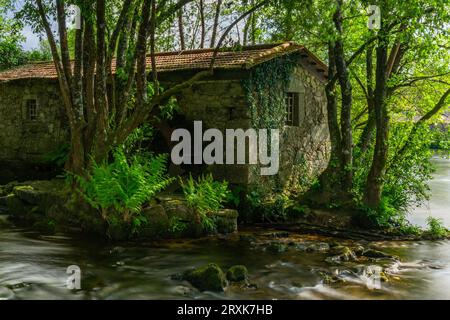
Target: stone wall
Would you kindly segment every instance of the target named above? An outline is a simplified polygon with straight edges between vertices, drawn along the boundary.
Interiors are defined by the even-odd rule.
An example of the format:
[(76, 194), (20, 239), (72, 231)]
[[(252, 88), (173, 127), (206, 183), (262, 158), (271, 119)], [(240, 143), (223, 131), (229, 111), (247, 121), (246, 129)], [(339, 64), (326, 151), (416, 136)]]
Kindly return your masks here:
[[(261, 176), (259, 165), (213, 165), (207, 168), (218, 179), (225, 179), (231, 183), (257, 185), (263, 189), (298, 188), (307, 180), (311, 180), (325, 169), (328, 163), (330, 146), (327, 119), (325, 83), (299, 64), (294, 69), (290, 83), (286, 91), (298, 93), (300, 98), (300, 126), (282, 126), (280, 133), (280, 170), (276, 176)], [(210, 128), (217, 128), (221, 130), (241, 128), (245, 130), (252, 127), (252, 116), (243, 83), (248, 74), (243, 72), (240, 76), (234, 79), (205, 81), (198, 83), (192, 87), (183, 91), (178, 100), (181, 110), (189, 122), (203, 120), (203, 130)], [(272, 94), (285, 94), (285, 92), (272, 92)]]
[(328, 163), (330, 154), (330, 140), (327, 119), (327, 103), (325, 91), (325, 83), (299, 65), (294, 68), (290, 83), (285, 91), (297, 93), (299, 97), (300, 110), (299, 119), (299, 126), (283, 126), (280, 131), (280, 164), (279, 173), (275, 176), (260, 176), (260, 166), (251, 166), (249, 180), (249, 185), (257, 185), (265, 191), (272, 190), (295, 192), (303, 192), (307, 185), (325, 169)]
[[(60, 98), (59, 87), (56, 81), (36, 79), (34, 80), (23, 80), (4, 83), (0, 83), (0, 163), (7, 165), (2, 165), (2, 171), (8, 165), (10, 170), (20, 171), (28, 164), (35, 164), (42, 163), (49, 152), (53, 151), (62, 144), (68, 142), (69, 134), (62, 102)], [(27, 100), (36, 100), (36, 119), (30, 119), (27, 104)]]
[[(327, 124), (326, 101), (323, 82), (299, 63), (294, 69), (290, 83), (286, 91), (298, 93), (300, 98), (300, 123), (298, 127), (282, 126), (280, 138), (280, 170), (276, 176), (261, 176), (259, 165), (212, 165), (206, 169), (213, 173), (216, 179), (225, 179), (232, 183), (258, 185), (267, 189), (297, 188), (301, 181), (317, 176), (327, 165), (329, 154), (329, 136)], [(69, 134), (57, 81), (41, 80), (22, 80), (8, 83), (0, 83), (0, 163), (7, 161), (38, 163), (42, 161), (47, 154), (63, 143), (68, 142)], [(247, 71), (228, 73), (224, 71), (217, 74), (217, 78), (199, 82), (182, 92), (178, 97), (181, 113), (191, 125), (195, 120), (203, 120), (204, 131), (208, 128), (229, 129), (247, 129), (252, 127), (252, 114), (243, 82), (249, 75)], [(28, 99), (37, 99), (37, 118), (33, 120), (28, 119), (26, 103)], [(284, 92), (274, 92), (270, 94), (284, 94)]]
[[(203, 131), (209, 128), (216, 128), (224, 132), (225, 129), (246, 129), (251, 127), (251, 115), (246, 100), (245, 93), (242, 87), (240, 79), (222, 80), (203, 81), (196, 84), (190, 88), (183, 91), (178, 100), (181, 109), (181, 113), (185, 114), (187, 122), (199, 121), (203, 121)], [(232, 183), (247, 184), (249, 176), (249, 167), (246, 165), (211, 165), (206, 169), (213, 173), (214, 177), (219, 180), (224, 179)]]

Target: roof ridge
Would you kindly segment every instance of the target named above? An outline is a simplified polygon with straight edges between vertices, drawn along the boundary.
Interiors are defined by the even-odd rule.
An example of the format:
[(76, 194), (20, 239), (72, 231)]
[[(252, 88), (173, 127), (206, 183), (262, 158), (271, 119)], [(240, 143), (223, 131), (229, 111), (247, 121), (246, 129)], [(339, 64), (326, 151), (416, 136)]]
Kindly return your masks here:
[[(296, 44), (291, 41), (286, 41), (284, 42), (273, 43), (267, 44), (258, 44), (241, 46), (227, 47), (223, 47), (219, 49), (219, 52), (232, 52), (240, 50), (241, 51), (245, 51), (263, 49), (268, 48), (266, 49), (271, 49), (279, 46), (285, 44)], [(200, 48), (198, 49), (181, 50), (175, 51), (167, 51), (157, 52), (154, 54), (158, 56), (169, 55), (183, 54), (200, 53), (205, 53), (214, 52), (217, 48)], [(151, 56), (148, 53), (147, 56)]]
[[(220, 49), (218, 58), (215, 65), (215, 69), (224, 69), (235, 68), (248, 69), (272, 59), (278, 57), (290, 54), (294, 52), (300, 52), (302, 57), (306, 58), (305, 62), (310, 64), (318, 72), (326, 75), (327, 70), (327, 66), (302, 45), (296, 43), (292, 41), (275, 43), (251, 45), (247, 46), (225, 47)], [(211, 56), (216, 49), (211, 48), (207, 49), (200, 49), (157, 53), (157, 68), (159, 72), (168, 72), (184, 70), (196, 70), (205, 69), (209, 67)], [(22, 79), (42, 78), (57, 79), (57, 73), (53, 61), (38, 61), (30, 63), (0, 72), (0, 82)], [(116, 73), (116, 60), (113, 59), (111, 72)]]

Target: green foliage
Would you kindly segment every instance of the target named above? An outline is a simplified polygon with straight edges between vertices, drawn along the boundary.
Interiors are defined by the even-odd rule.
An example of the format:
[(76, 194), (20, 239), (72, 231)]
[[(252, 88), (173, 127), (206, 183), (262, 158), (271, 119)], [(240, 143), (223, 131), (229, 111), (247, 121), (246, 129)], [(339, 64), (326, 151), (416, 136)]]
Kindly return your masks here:
[(48, 163), (53, 164), (59, 167), (63, 167), (66, 162), (68, 159), (70, 152), (70, 144), (66, 143), (63, 143), (53, 150), (44, 156), (44, 161)]
[[(157, 193), (169, 185), (173, 180), (165, 175), (167, 155), (159, 155), (151, 158), (140, 156), (135, 156), (128, 160), (125, 155), (122, 149), (118, 148), (113, 155), (114, 160), (110, 163), (104, 162), (100, 164), (94, 163), (90, 171), (86, 177), (76, 176), (81, 193), (86, 201), (94, 208), (101, 210), (103, 218), (110, 222), (116, 223), (127, 222), (132, 222), (133, 227), (138, 228), (145, 222), (139, 214), (144, 203), (148, 201)], [(119, 219), (113, 214), (118, 213)]]
[(387, 228), (394, 225), (402, 226), (404, 221), (404, 212), (398, 211), (394, 206), (391, 199), (387, 196), (384, 196), (380, 204), (379, 208), (375, 209), (369, 208), (364, 208), (364, 212), (366, 213), (366, 217), (371, 224), (378, 227)]
[(288, 213), (292, 212), (295, 205), (288, 195), (282, 192), (274, 192), (269, 194), (265, 192), (258, 186), (254, 186), (248, 190), (243, 200), (239, 210), (244, 219), (250, 221), (267, 221), (271, 222), (276, 221), (285, 221), (288, 217)]
[(398, 151), (403, 145), (409, 135), (411, 124), (404, 122), (391, 123), (391, 131), (389, 143), (390, 149), (390, 156), (386, 173), (385, 178), (381, 204), (376, 210), (372, 209), (364, 208), (363, 201), (365, 190), (365, 184), (373, 154), (372, 148), (358, 159), (359, 163), (355, 166), (354, 185), (355, 202), (359, 204), (367, 214), (367, 218), (375, 224), (382, 227), (388, 227), (389, 225), (400, 226), (404, 225), (405, 215), (411, 207), (418, 206), (422, 204), (429, 199), (429, 194), (430, 190), (427, 182), (432, 179), (433, 166), (430, 160), (432, 154), (429, 148), (431, 136), (429, 133), (429, 127), (425, 126), (421, 127), (400, 159), (396, 159), (396, 155)]
[(436, 124), (438, 125), (433, 126), (431, 130), (431, 136), (432, 134), (431, 140), (430, 147), (433, 151), (441, 156), (446, 157), (450, 157), (450, 125)]
[(171, 218), (169, 222), (169, 232), (174, 235), (178, 235), (182, 234), (186, 229), (187, 231), (188, 226), (187, 222), (183, 221), (178, 217), (175, 216)]
[(428, 230), (427, 230), (430, 234), (432, 236), (436, 238), (441, 238), (447, 236), (448, 232), (448, 230), (443, 226), (443, 222), (442, 219), (435, 218), (430, 216), (427, 219)]
[(264, 220), (270, 221), (281, 221), (286, 220), (287, 216), (287, 209), (290, 205), (290, 201), (286, 195), (282, 193), (278, 193), (264, 203)]
[(229, 195), (227, 199), (227, 203), (231, 206), (235, 208), (237, 208), (239, 207), (241, 203), (241, 199), (245, 194), (245, 188), (239, 185), (229, 188), (231, 189)]
[(213, 213), (223, 208), (223, 205), (231, 194), (228, 188), (228, 184), (226, 181), (220, 182), (214, 180), (211, 174), (201, 176), (195, 181), (191, 175), (187, 181), (179, 180), (185, 197), (188, 203), (192, 208), (196, 209), (201, 218), (201, 222), (205, 230), (212, 231), (216, 228), (213, 219), (209, 216)]
[(124, 144), (124, 149), (127, 155), (138, 154), (142, 156), (148, 156), (148, 152), (146, 146), (153, 138), (155, 132), (153, 127), (147, 123), (135, 129), (127, 138)]
[(396, 159), (397, 161), (393, 163), (397, 151), (403, 144), (405, 137), (409, 132), (407, 125), (400, 123), (393, 125), (391, 129), (390, 148), (392, 155), (386, 176), (385, 186), (382, 194), (389, 197), (393, 206), (398, 210), (407, 211), (410, 207), (420, 205), (429, 199), (429, 194), (430, 190), (427, 182), (432, 179), (434, 168), (430, 160), (432, 155), (429, 148), (431, 135), (429, 133), (429, 127), (423, 125), (413, 138), (412, 142), (401, 159)]
[(246, 99), (249, 104), (252, 118), (252, 128), (277, 129), (284, 125), (285, 117), (285, 98), (284, 93), (286, 88), (289, 83), (292, 72), (296, 62), (297, 55), (293, 54), (275, 59), (256, 67), (251, 70), (251, 74), (249, 78), (243, 81), (243, 86), (246, 92)]
[(10, 8), (11, 1), (5, 0), (0, 1), (0, 71), (24, 63), (24, 55), (23, 51), (21, 47), (21, 43), (24, 39), (21, 33), (22, 25), (19, 21), (15, 21), (7, 16), (7, 14)]
[(22, 48), (22, 44), (25, 39), (22, 33), (23, 23), (21, 19), (14, 19), (10, 17), (15, 3), (11, 0), (1, 0), (0, 3), (0, 71), (8, 69), (34, 61), (46, 61), (51, 60), (51, 53), (47, 42), (42, 41), (39, 48), (30, 51), (26, 51)]
[(423, 233), (423, 230), (419, 226), (413, 225), (409, 223), (403, 223), (399, 228), (399, 229), (403, 234), (419, 236)]

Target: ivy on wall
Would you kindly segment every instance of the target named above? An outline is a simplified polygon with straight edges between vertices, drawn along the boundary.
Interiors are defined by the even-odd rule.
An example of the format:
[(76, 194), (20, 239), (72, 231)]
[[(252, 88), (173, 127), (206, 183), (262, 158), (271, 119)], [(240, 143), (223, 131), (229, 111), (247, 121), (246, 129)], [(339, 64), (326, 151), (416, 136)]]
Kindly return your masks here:
[(298, 60), (297, 54), (292, 54), (277, 58), (262, 64), (252, 69), (248, 78), (244, 80), (242, 84), (244, 89), (247, 101), (250, 107), (252, 123), (252, 127), (256, 129), (277, 129), (283, 128), (286, 114), (285, 105), (285, 92), (290, 82), (293, 70)]
[[(291, 81), (291, 77), (298, 62), (298, 54), (292, 54), (277, 58), (262, 64), (251, 69), (249, 77), (241, 82), (244, 90), (246, 99), (250, 109), (252, 125), (253, 129), (284, 129), (286, 113), (285, 102), (285, 93)], [(279, 174), (269, 178), (264, 177), (265, 183), (259, 184), (249, 188), (249, 195), (254, 194), (260, 195), (263, 209), (257, 211), (263, 214), (259, 219), (280, 219), (284, 218), (287, 201), (282, 185)], [(251, 168), (255, 177), (260, 173), (256, 165)], [(270, 137), (268, 142), (270, 145)]]

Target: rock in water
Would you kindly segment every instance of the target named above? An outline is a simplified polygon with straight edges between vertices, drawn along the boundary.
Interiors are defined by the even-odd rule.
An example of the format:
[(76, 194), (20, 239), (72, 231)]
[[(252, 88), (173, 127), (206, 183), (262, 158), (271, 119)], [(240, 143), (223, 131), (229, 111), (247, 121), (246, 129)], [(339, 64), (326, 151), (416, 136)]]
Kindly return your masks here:
[(326, 258), (326, 261), (335, 263), (336, 262), (348, 261), (352, 261), (356, 260), (356, 256), (354, 252), (352, 250), (345, 246), (336, 246), (338, 247), (333, 247), (330, 251), (330, 253), (334, 256)]
[(373, 249), (367, 249), (361, 254), (364, 256), (370, 258), (392, 258), (392, 256), (380, 251)]
[(272, 253), (282, 253), (287, 251), (288, 250), (288, 246), (286, 244), (279, 242), (271, 242), (267, 248), (265, 249), (268, 251)]
[(195, 269), (186, 271), (183, 276), (183, 279), (191, 283), (195, 287), (201, 291), (207, 291), (222, 292), (227, 284), (225, 275), (221, 268), (216, 264), (212, 263), (205, 266)]
[(10, 289), (6, 287), (0, 287), (0, 300), (8, 300), (13, 298), (14, 296), (14, 292)]
[(226, 278), (231, 282), (242, 282), (247, 280), (248, 278), (248, 271), (246, 267), (242, 265), (236, 265), (229, 268), (226, 274)]

